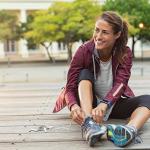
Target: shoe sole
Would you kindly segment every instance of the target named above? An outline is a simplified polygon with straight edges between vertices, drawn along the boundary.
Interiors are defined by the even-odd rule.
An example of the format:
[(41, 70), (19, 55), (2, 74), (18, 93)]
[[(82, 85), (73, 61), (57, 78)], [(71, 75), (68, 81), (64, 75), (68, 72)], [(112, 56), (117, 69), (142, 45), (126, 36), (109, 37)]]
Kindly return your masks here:
[[(120, 147), (124, 147), (130, 143), (131, 143), (131, 142), (133, 138), (133, 136), (131, 134), (130, 130), (124, 126), (120, 126), (122, 125), (119, 126), (114, 129), (110, 126), (108, 126), (107, 130), (107, 134), (108, 140), (109, 140), (115, 144), (116, 146)], [(111, 134), (111, 137), (109, 137), (109, 134)], [(120, 134), (122, 135), (119, 135)]]
[(101, 132), (97, 133), (93, 135), (90, 137), (89, 136), (88, 143), (90, 147), (94, 147), (94, 146), (101, 138), (106, 132)]

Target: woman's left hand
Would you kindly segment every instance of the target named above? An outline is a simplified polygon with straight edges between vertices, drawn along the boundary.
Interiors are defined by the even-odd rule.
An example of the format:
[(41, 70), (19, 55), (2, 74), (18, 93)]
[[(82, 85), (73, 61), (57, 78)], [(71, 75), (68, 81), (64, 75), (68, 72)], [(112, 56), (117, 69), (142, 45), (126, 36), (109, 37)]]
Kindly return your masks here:
[(104, 115), (105, 115), (107, 108), (108, 107), (107, 104), (103, 103), (100, 103), (97, 107), (92, 110), (92, 116), (94, 121), (98, 123), (102, 123)]

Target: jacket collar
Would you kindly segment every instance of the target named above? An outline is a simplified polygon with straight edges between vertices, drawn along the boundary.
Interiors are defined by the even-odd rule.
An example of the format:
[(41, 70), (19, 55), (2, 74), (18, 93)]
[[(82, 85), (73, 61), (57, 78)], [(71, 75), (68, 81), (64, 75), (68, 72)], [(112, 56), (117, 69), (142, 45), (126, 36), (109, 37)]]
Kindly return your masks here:
[(93, 39), (90, 40), (85, 43), (85, 45), (89, 51), (93, 54), (93, 52), (95, 48), (95, 44)]
[(98, 52), (94, 47), (94, 49), (93, 53), (95, 57), (99, 58), (99, 56)]
[[(98, 61), (99, 56), (97, 50), (95, 48), (95, 44), (93, 39), (92, 39), (86, 43), (85, 44), (90, 52), (95, 56), (95, 59), (96, 57)], [(116, 51), (114, 50), (112, 54), (112, 67), (116, 70), (117, 65), (118, 67), (118, 62), (116, 56)]]

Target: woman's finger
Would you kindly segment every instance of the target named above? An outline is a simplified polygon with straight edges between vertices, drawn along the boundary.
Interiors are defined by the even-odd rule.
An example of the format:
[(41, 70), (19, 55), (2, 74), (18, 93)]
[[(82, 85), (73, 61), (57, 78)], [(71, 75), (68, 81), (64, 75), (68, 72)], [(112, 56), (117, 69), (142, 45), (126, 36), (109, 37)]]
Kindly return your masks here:
[(101, 118), (100, 117), (100, 111), (98, 110), (97, 109), (95, 113), (96, 115), (96, 122), (99, 123), (100, 123)]
[(94, 121), (96, 122), (96, 109), (93, 109), (92, 112), (92, 116)]
[(77, 111), (78, 116), (81, 121), (83, 122), (83, 121), (85, 117), (85, 114), (81, 109)]
[(81, 115), (79, 110), (74, 110), (72, 113), (72, 119), (79, 124), (81, 124), (83, 122), (83, 118), (81, 118)]

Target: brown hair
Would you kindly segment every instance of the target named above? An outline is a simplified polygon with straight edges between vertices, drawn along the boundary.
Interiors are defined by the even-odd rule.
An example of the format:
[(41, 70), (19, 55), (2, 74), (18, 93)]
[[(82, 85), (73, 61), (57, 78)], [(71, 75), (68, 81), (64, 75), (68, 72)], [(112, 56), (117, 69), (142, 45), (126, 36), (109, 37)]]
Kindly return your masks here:
[(114, 12), (110, 11), (107, 11), (103, 12), (100, 18), (97, 19), (102, 19), (109, 23), (111, 25), (115, 35), (116, 34), (119, 32), (121, 32), (121, 34), (119, 38), (117, 39), (113, 48), (113, 52), (114, 50), (116, 57), (117, 55), (117, 58), (120, 63), (122, 62), (125, 55), (127, 40), (128, 42), (128, 27), (126, 22), (122, 20), (120, 16)]

